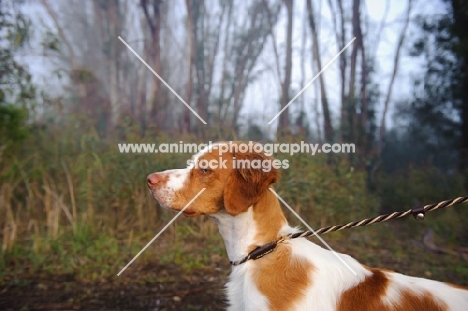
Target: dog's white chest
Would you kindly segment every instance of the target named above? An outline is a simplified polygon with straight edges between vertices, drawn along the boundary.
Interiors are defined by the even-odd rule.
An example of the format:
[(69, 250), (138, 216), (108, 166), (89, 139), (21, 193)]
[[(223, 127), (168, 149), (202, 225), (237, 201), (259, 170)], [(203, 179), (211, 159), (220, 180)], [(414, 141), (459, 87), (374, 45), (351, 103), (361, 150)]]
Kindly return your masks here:
[(249, 262), (234, 268), (229, 278), (229, 281), (226, 285), (227, 294), (229, 301), (229, 311), (239, 311), (243, 310), (250, 311), (262, 311), (269, 310), (269, 304), (267, 299), (258, 289), (254, 283), (251, 276), (251, 266)]

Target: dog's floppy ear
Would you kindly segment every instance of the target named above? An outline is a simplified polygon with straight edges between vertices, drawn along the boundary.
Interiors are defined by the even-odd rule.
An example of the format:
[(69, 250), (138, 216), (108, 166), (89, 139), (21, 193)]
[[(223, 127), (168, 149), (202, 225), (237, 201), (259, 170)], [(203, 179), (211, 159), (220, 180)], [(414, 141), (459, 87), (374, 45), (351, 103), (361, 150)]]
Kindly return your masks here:
[[(250, 206), (258, 201), (260, 197), (267, 189), (269, 185), (276, 182), (279, 175), (279, 171), (271, 166), (272, 160), (274, 159), (263, 154), (257, 153), (237, 153), (235, 156), (236, 166), (239, 168), (234, 168), (227, 180), (224, 190), (224, 204), (226, 212), (233, 216), (235, 216), (244, 211)], [(270, 161), (270, 169), (267, 171), (262, 170), (262, 164), (258, 167), (259, 160), (261, 164), (263, 161)], [(242, 162), (246, 165), (241, 165)]]

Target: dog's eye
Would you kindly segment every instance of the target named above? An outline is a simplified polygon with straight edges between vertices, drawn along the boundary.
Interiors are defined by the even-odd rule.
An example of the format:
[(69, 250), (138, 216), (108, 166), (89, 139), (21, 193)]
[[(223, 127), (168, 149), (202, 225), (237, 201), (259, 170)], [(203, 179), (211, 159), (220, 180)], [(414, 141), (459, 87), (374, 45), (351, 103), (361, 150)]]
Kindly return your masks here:
[(206, 175), (212, 172), (212, 171), (206, 168), (200, 168), (200, 172), (205, 175)]

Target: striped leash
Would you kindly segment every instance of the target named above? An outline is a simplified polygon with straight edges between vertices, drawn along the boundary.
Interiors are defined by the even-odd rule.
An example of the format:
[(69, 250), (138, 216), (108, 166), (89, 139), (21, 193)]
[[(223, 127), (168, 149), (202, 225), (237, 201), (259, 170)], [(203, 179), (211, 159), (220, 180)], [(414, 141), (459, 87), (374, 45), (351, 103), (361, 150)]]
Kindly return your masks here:
[(426, 211), (427, 212), (433, 211), (442, 208), (464, 203), (468, 201), (468, 197), (459, 197), (454, 199), (448, 200), (433, 204), (416, 207), (403, 212), (395, 212), (374, 217), (341, 225), (330, 226), (324, 227), (314, 231), (305, 231), (289, 234), (269, 243), (256, 248), (239, 261), (230, 261), (231, 265), (236, 266), (241, 264), (249, 260), (256, 260), (274, 251), (277, 245), (287, 240), (332, 232), (355, 227), (365, 226), (394, 219), (405, 217), (411, 214), (418, 220), (424, 220)]

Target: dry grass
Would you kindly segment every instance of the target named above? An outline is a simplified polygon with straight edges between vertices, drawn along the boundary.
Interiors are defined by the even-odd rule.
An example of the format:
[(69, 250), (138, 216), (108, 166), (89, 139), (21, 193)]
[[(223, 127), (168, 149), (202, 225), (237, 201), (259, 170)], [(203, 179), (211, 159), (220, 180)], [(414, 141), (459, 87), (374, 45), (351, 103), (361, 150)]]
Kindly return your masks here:
[[(71, 123), (70, 128), (40, 130), (36, 132), (25, 145), (24, 149), (0, 159), (0, 230), (2, 245), (0, 255), (0, 281), (8, 275), (46, 271), (53, 274), (69, 273), (87, 280), (113, 276), (119, 268), (123, 267), (154, 235), (173, 214), (159, 209), (156, 203), (147, 193), (145, 178), (148, 173), (176, 167), (183, 167), (188, 155), (179, 154), (157, 155), (119, 154), (117, 142), (145, 142), (160, 143), (174, 140), (167, 137), (138, 137), (133, 130), (126, 129), (116, 133), (114, 137), (102, 139), (93, 131), (77, 136)], [(376, 215), (381, 205), (377, 194), (367, 192), (365, 172), (354, 169), (347, 159), (336, 159), (333, 166), (328, 165), (325, 157), (298, 155), (290, 158), (290, 169), (284, 171), (276, 190), (286, 202), (296, 209), (314, 228), (346, 222)], [(212, 265), (224, 255), (224, 249), (216, 228), (210, 221), (200, 219), (180, 219), (158, 241), (159, 261), (163, 263), (176, 263), (186, 271)], [(412, 180), (401, 179), (394, 186), (399, 192), (396, 210), (406, 209), (416, 204), (430, 203), (436, 198), (437, 190), (428, 183), (424, 184), (425, 171), (418, 171), (417, 178), (418, 188), (411, 190)], [(465, 246), (467, 212), (451, 210), (426, 224), (445, 237), (444, 242)], [(458, 184), (439, 192), (442, 200), (460, 194)], [(140, 263), (154, 260), (154, 255), (149, 252), (141, 256)], [(407, 204), (402, 203), (404, 190), (408, 192)], [(421, 195), (425, 190), (429, 195), (427, 200)], [(300, 224), (294, 219), (289, 217), (293, 225)], [(413, 202), (415, 196), (419, 202)]]

